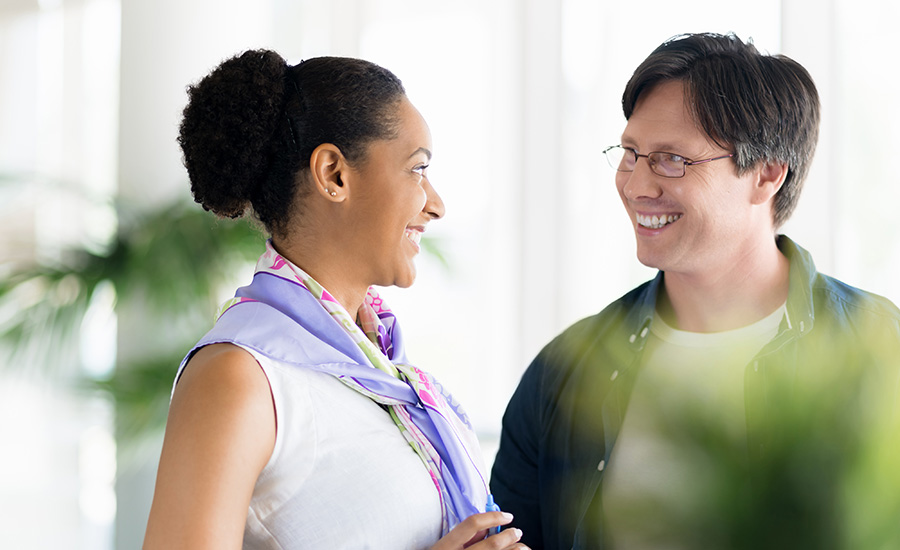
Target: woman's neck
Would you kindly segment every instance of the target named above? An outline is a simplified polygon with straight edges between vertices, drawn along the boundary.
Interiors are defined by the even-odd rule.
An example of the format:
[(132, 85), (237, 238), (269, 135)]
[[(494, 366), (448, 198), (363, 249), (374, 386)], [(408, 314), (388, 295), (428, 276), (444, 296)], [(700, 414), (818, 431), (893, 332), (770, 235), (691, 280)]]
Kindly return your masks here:
[(310, 238), (298, 239), (279, 239), (273, 236), (272, 243), (274, 248), (282, 256), (302, 270), (332, 295), (347, 311), (354, 320), (364, 301), (368, 287), (365, 283), (353, 281), (349, 275), (353, 272), (351, 266), (346, 265), (347, 261), (346, 256), (328, 247), (317, 246), (316, 242), (323, 241)]

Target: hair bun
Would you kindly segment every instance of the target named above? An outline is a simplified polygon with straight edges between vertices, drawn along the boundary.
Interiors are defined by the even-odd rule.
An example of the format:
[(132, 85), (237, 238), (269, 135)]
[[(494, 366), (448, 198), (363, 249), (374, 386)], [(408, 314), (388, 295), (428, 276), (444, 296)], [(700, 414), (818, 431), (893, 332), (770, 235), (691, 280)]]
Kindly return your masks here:
[(285, 124), (284, 97), (286, 62), (278, 53), (268, 50), (250, 50), (226, 60), (196, 84), (187, 87), (188, 103), (184, 110), (178, 140), (183, 152), (183, 161), (189, 176), (194, 199), (206, 209), (227, 217), (239, 217), (247, 210), (251, 199), (265, 179), (270, 159), (271, 144), (278, 124)]

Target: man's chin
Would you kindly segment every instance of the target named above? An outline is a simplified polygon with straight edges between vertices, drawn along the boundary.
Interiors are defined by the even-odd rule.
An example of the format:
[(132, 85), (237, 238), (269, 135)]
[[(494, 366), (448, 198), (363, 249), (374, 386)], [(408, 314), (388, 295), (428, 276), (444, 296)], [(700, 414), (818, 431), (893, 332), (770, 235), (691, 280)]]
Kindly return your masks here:
[(643, 265), (649, 268), (656, 269), (662, 269), (661, 264), (662, 266), (661, 260), (657, 255), (649, 253), (645, 251), (638, 249), (636, 255), (639, 262)]

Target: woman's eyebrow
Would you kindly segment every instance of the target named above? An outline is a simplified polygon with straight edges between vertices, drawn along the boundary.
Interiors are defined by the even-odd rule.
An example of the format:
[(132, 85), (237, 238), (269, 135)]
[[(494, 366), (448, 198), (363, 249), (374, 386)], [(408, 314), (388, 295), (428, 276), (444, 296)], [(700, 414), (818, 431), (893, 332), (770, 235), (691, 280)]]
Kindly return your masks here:
[(419, 147), (411, 154), (409, 158), (411, 158), (416, 155), (420, 153), (424, 153), (429, 161), (432, 157), (432, 152), (428, 149), (423, 147)]

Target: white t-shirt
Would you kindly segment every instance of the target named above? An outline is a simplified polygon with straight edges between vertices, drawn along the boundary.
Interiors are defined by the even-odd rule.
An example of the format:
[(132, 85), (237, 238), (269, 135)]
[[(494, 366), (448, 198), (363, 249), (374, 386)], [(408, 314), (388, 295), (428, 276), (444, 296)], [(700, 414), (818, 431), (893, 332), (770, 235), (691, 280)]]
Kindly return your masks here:
[(422, 549), (433, 545), (440, 537), (442, 519), (439, 494), (424, 464), (407, 442), (387, 412), (374, 402), (343, 384), (333, 376), (273, 360), (247, 349), (256, 358), (269, 380), (275, 406), (277, 429), (273, 454), (257, 480), (248, 512), (243, 545), (244, 549)]
[(716, 510), (705, 509), (714, 501), (711, 491), (719, 490), (712, 454), (727, 449), (742, 458), (746, 453), (746, 422), (743, 393), (745, 368), (755, 355), (776, 335), (786, 309), (782, 307), (754, 324), (734, 330), (716, 333), (694, 333), (673, 329), (655, 313), (643, 358), (628, 405), (623, 424), (604, 475), (602, 493), (606, 531), (614, 549), (642, 550), (680, 549), (677, 533), (696, 517), (715, 517)]

